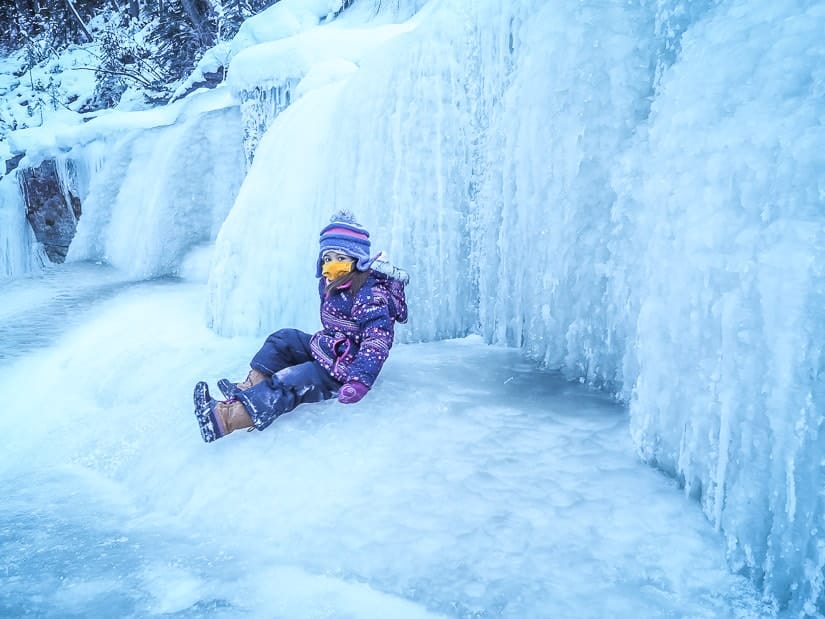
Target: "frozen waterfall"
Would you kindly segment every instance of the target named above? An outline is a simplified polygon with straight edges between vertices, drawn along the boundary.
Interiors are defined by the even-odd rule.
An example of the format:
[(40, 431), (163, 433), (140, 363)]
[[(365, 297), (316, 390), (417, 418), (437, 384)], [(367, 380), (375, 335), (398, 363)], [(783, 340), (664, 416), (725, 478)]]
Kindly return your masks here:
[[(582, 2), (577, 0), (358, 2), (338, 20), (324, 22), (342, 3), (323, 0), (303, 4), (286, 0), (250, 21), (234, 42), (229, 86), (213, 97), (233, 97), (167, 122), (125, 127), (103, 121), (54, 142), (55, 151), (68, 144), (83, 188), (84, 212), (69, 258), (105, 261), (139, 278), (178, 272), (189, 250), (216, 238), (208, 285), (208, 322), (219, 335), (257, 336), (283, 325), (313, 330), (318, 318), (314, 272), (317, 233), (333, 211), (351, 208), (372, 234), (374, 248), (410, 272), (410, 325), (399, 333), (407, 341), (440, 340), (477, 333), (492, 343), (521, 348), (536, 362), (628, 402), (632, 438), (641, 458), (677, 479), (726, 538), (730, 567), (762, 586), (766, 598), (798, 617), (825, 613), (825, 480), (823, 418), (825, 407), (825, 150), (825, 72), (825, 3), (821, 0)], [(36, 258), (8, 176), (0, 182), (0, 265), (8, 276), (27, 271)]]
[[(96, 259), (105, 261), (135, 277), (147, 278), (176, 272), (187, 252), (197, 245), (214, 239), (238, 189), (244, 165), (239, 113), (236, 107), (207, 112), (169, 126), (130, 132), (112, 139), (103, 162), (88, 182), (88, 192), (84, 197), (84, 212), (68, 257), (72, 260)], [(96, 155), (82, 151), (71, 155), (82, 160)]]

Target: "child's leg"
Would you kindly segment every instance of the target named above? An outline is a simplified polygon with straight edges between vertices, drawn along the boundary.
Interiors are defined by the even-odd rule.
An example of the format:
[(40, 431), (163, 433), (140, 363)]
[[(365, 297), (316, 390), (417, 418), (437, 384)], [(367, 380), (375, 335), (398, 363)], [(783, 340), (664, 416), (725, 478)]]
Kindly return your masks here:
[(250, 362), (252, 368), (266, 375), (270, 376), (287, 367), (307, 362), (312, 360), (309, 345), (311, 335), (295, 329), (282, 329), (270, 335)]
[(233, 396), (242, 403), (251, 417), (256, 428), (262, 430), (272, 423), (277, 417), (292, 410), (300, 404), (319, 401), (333, 397), (340, 386), (319, 363), (313, 360), (282, 369), (272, 376), (271, 380), (262, 382), (247, 390), (237, 391)]
[(218, 380), (218, 387), (226, 398), (234, 398), (237, 390), (246, 390), (268, 379), (277, 372), (285, 368), (312, 360), (309, 344), (311, 335), (295, 329), (282, 329), (270, 335), (250, 363), (251, 369), (244, 380), (238, 383), (234, 383), (225, 378)]

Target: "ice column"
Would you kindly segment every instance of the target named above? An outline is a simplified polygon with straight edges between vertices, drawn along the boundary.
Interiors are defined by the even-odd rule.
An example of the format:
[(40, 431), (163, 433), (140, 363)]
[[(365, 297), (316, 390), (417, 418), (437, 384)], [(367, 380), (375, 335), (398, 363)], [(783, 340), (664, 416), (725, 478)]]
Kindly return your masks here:
[(477, 322), (477, 285), (474, 273), (469, 219), (474, 160), (478, 158), (478, 142), (472, 117), (478, 88), (469, 84), (470, 65), (479, 66), (467, 38), (480, 38), (461, 3), (449, 3), (442, 20), (423, 23), (419, 29), (399, 36), (362, 60), (359, 70), (328, 89), (324, 97), (310, 91), (277, 117), (262, 141), (239, 198), (220, 236), (210, 285), (213, 325), (223, 332), (256, 332), (291, 324), (317, 325), (317, 295), (314, 277), (318, 231), (338, 208), (351, 209), (372, 234), (375, 251), (385, 250), (391, 260), (414, 275), (410, 287), (411, 312), (416, 318), (398, 334), (405, 339), (429, 339), (461, 336), (473, 330)]
[(254, 160), (216, 240), (213, 265), (209, 280), (209, 306), (211, 326), (222, 333), (267, 333), (286, 326), (314, 330), (317, 323), (317, 291), (314, 278), (317, 253), (317, 235), (327, 207), (319, 198), (319, 189), (331, 150), (327, 141), (332, 133), (334, 116), (340, 85), (334, 85), (305, 96), (278, 115), (260, 143)]
[(0, 179), (0, 278), (17, 277), (37, 270), (49, 262), (40, 244), (36, 242), (34, 235), (25, 217), (25, 208), (17, 177), (18, 172), (14, 171)]

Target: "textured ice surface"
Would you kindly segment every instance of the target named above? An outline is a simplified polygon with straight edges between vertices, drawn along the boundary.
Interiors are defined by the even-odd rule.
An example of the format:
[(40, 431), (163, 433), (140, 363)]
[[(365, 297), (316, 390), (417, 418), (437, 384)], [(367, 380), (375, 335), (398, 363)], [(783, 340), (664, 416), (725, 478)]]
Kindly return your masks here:
[[(364, 402), (348, 407), (334, 401), (301, 407), (261, 433), (239, 432), (208, 446), (202, 443), (191, 410), (191, 387), (198, 378), (241, 377), (258, 338), (220, 338), (201, 325), (203, 284), (144, 281), (107, 299), (92, 293), (109, 285), (111, 270), (69, 264), (78, 283), (80, 322), (61, 323), (57, 305), (31, 302), (38, 290), (52, 285), (33, 278), (26, 286), (0, 290), (32, 319), (55, 316), (51, 342), (11, 357), (0, 354), (0, 385), (8, 410), (20, 411), (26, 422), (6, 425), (0, 468), (0, 615), (151, 617), (633, 617), (765, 617), (748, 582), (727, 572), (721, 537), (676, 485), (637, 461), (629, 438), (627, 410), (554, 374), (535, 372), (515, 351), (483, 345), (477, 338), (395, 347), (378, 383)], [(13, 324), (21, 314), (4, 315), (2, 325)]]

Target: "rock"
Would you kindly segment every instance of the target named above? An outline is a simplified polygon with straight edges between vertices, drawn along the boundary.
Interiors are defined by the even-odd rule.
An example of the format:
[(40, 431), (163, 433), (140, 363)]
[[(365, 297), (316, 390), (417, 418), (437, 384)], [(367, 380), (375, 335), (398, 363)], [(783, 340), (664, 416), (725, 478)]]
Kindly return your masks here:
[(25, 153), (17, 153), (12, 158), (5, 160), (5, 174), (8, 174), (15, 169), (16, 169), (20, 161), (25, 155)]
[(62, 186), (54, 160), (46, 160), (39, 167), (22, 169), (18, 174), (26, 205), (26, 217), (34, 232), (36, 238), (44, 247), (45, 252), (53, 263), (63, 263), (76, 230), (77, 222), (82, 212), (80, 198), (67, 191), (69, 203)]
[(172, 98), (169, 102), (172, 102), (184, 98), (189, 94), (200, 88), (205, 88), (212, 89), (222, 83), (225, 78), (226, 73), (224, 67), (218, 67), (216, 71), (202, 73), (203, 80), (198, 81), (193, 83), (182, 93)]

